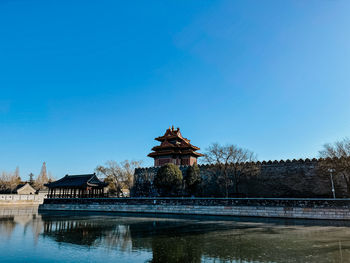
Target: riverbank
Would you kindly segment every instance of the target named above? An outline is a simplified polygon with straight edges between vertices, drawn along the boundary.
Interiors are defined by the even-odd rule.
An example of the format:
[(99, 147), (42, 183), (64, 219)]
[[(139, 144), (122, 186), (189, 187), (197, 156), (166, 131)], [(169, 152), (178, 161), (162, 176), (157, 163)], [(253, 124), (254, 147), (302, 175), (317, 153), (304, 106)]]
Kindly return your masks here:
[(62, 198), (58, 199), (45, 199), (43, 204), (39, 206), (39, 210), (44, 211), (87, 211), (110, 212), (137, 213), (168, 214), (193, 215), (237, 216), (240, 217), (257, 217), (278, 218), (344, 220), (350, 219), (350, 199), (293, 199), (271, 198), (87, 198), (65, 199)]

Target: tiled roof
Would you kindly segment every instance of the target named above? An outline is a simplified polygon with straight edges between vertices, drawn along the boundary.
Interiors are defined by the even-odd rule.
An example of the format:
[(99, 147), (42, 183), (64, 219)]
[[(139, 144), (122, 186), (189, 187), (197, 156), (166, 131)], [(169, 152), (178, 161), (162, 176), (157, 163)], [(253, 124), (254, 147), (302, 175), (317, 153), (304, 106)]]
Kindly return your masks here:
[(164, 135), (159, 137), (155, 138), (155, 140), (161, 141), (161, 142), (166, 140), (177, 139), (184, 141), (188, 143), (191, 141), (183, 137), (181, 133), (179, 128), (175, 129), (173, 128), (175, 127), (170, 128), (169, 126), (169, 129), (167, 129)]
[(108, 185), (108, 184), (101, 181), (97, 178), (96, 174), (86, 174), (82, 175), (67, 175), (64, 177), (54, 182), (45, 185), (50, 188), (58, 188), (63, 187), (61, 188), (68, 187), (88, 187), (86, 186), (104, 187)]
[(167, 129), (164, 135), (160, 137), (154, 138), (162, 143), (161, 144), (152, 148), (152, 152), (147, 156), (154, 157), (162, 155), (175, 154), (186, 155), (190, 155), (199, 157), (204, 155), (196, 152), (196, 151), (201, 149), (191, 144), (189, 140), (183, 137), (182, 136), (179, 128), (176, 129), (172, 128)]

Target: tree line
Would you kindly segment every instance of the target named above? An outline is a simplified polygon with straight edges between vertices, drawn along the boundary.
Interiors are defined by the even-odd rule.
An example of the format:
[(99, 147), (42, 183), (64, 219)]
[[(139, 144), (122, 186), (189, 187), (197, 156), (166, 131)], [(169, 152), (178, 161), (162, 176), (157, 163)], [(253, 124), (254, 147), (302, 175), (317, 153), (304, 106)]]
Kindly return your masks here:
[[(0, 179), (0, 193), (16, 193), (16, 190), (18, 186), (25, 183), (22, 179), (20, 175), (20, 172), (19, 167), (15, 167), (17, 168), (12, 172), (4, 172), (6, 171), (1, 172)], [(46, 163), (44, 162), (42, 166), (41, 170), (38, 176), (34, 179), (34, 174), (30, 172), (29, 178), (30, 178), (28, 182), (31, 186), (37, 190), (45, 189), (44, 185), (54, 180), (52, 174), (47, 172)]]

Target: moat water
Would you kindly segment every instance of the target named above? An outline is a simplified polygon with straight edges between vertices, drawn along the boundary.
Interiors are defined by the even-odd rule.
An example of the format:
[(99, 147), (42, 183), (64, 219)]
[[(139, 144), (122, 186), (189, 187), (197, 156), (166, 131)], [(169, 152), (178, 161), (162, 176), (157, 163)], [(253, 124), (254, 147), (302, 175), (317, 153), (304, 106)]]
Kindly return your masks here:
[(329, 221), (267, 220), (248, 218), (171, 216), (106, 214), (81, 213), (77, 214), (59, 212), (51, 213), (38, 213), (37, 207), (20, 207), (14, 208), (0, 207), (0, 262), (158, 262), (281, 262), (285, 263), (292, 262), (350, 262), (350, 222)]

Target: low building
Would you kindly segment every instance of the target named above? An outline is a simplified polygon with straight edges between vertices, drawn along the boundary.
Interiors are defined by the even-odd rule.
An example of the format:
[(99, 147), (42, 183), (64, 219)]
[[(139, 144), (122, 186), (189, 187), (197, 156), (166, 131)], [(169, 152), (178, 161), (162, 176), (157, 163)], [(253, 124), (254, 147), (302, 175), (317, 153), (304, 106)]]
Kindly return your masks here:
[(105, 197), (104, 189), (108, 184), (103, 182), (97, 178), (96, 174), (85, 174), (83, 175), (68, 175), (54, 182), (44, 185), (49, 187), (48, 198), (86, 198)]
[(36, 194), (37, 191), (28, 183), (24, 183), (26, 184), (21, 184), (17, 186), (16, 190), (17, 194), (22, 195), (32, 195)]

